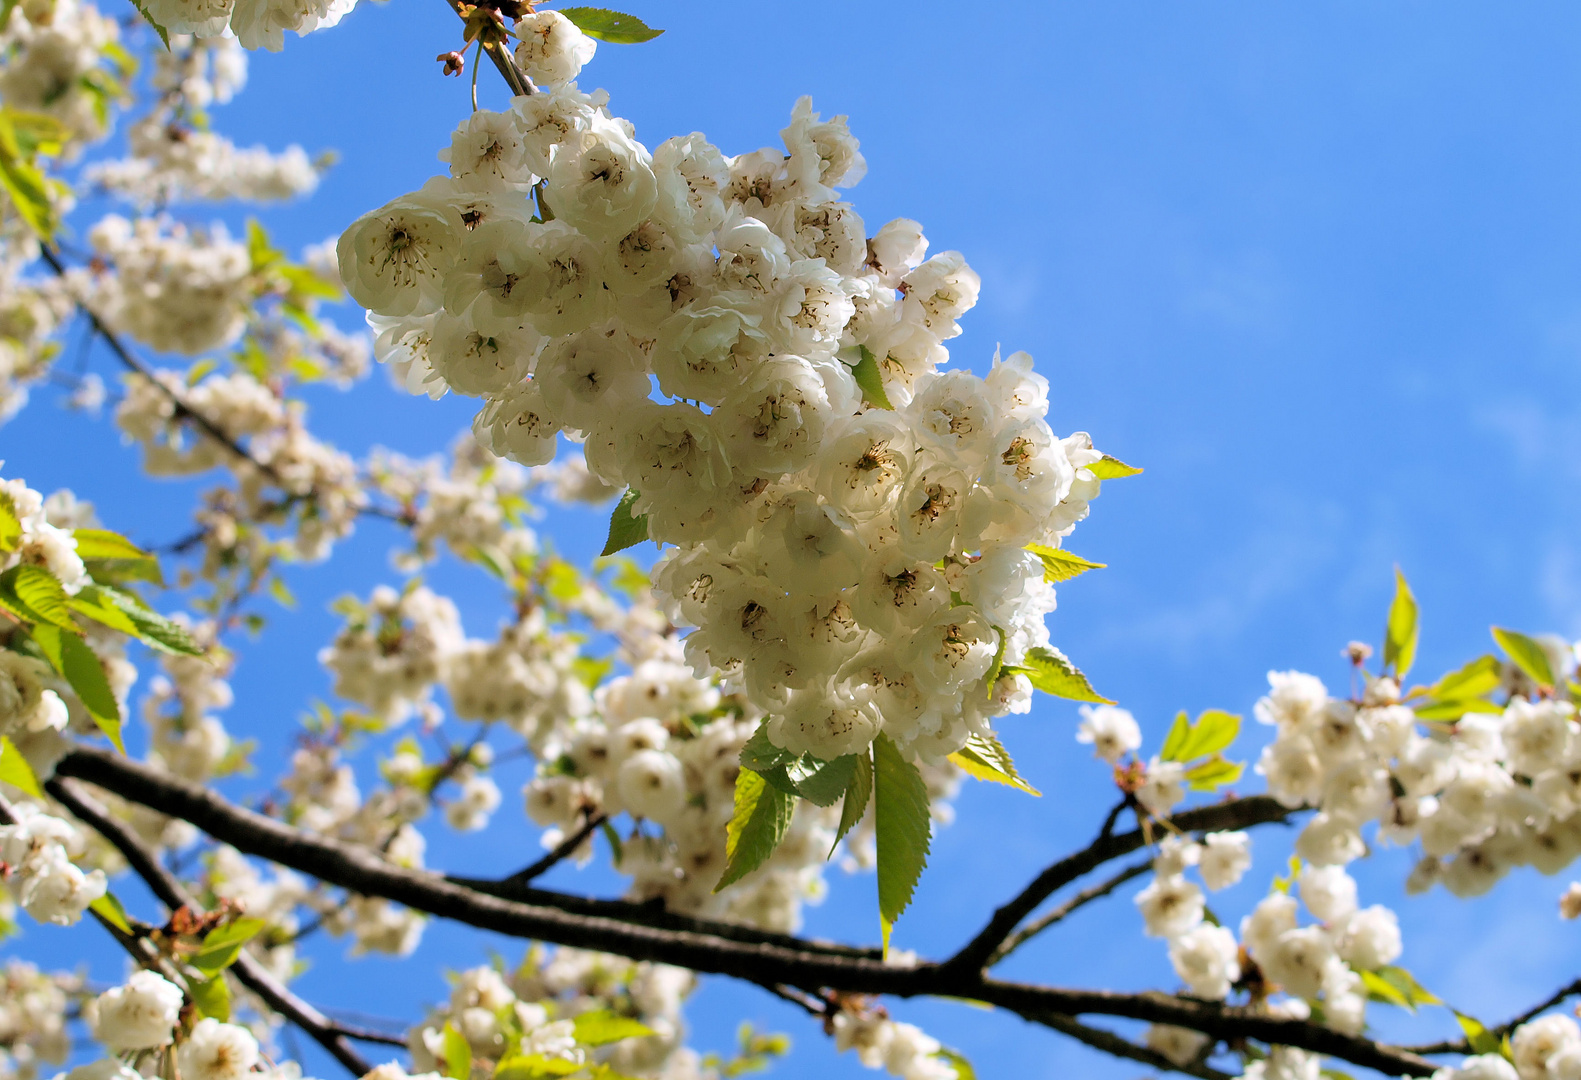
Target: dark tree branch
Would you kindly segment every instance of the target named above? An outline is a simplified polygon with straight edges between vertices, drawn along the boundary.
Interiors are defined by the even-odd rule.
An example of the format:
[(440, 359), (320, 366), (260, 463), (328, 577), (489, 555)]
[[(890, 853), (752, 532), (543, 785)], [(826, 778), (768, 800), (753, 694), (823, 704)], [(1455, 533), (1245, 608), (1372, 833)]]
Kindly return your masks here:
[[(1581, 978), (1561, 988), (1545, 1000), (1500, 1025), (1488, 1028), (1488, 1033), (1496, 1038), (1500, 1038), (1572, 996), (1581, 995)], [(1473, 1051), (1467, 1039), (1462, 1039), (1419, 1045), (1407, 1048), (1410, 1052), (1427, 1055), (1459, 1053), (1468, 1054)]]
[[(689, 928), (673, 929), (620, 917), (644, 913), (644, 905), (581, 901), (538, 890), (524, 890), (532, 901), (509, 900), (466, 887), (432, 872), (395, 867), (368, 849), (298, 829), (232, 805), (215, 793), (107, 751), (79, 747), (59, 762), (57, 775), (87, 780), (132, 801), (189, 822), (220, 841), (357, 893), (382, 897), (438, 917), (516, 937), (596, 950), (730, 976), (757, 984), (781, 984), (814, 993), (825, 987), (856, 994), (962, 997), (1002, 1007), (1041, 1024), (1047, 1016), (1109, 1015), (1189, 1028), (1218, 1039), (1248, 1038), (1310, 1050), (1393, 1075), (1429, 1076), (1434, 1066), (1420, 1056), (1315, 1024), (1157, 992), (1130, 993), (1067, 989), (999, 981), (959, 965), (930, 963), (901, 968), (855, 950), (846, 951), (784, 935), (714, 933), (715, 924), (668, 915)], [(1289, 812), (1268, 800), (1251, 799), (1190, 812), (1174, 819), (1182, 829), (1231, 828), (1279, 818)], [(1143, 846), (1140, 832), (1112, 838), (1119, 855)], [(569, 907), (595, 903), (603, 914), (578, 914)]]
[(1109, 1031), (1083, 1024), (1073, 1018), (1056, 1014), (1046, 1014), (1038, 1018), (1038, 1022), (1087, 1045), (1117, 1057), (1133, 1060), (1164, 1070), (1209, 1080), (1236, 1080), (1231, 1075), (1200, 1062), (1179, 1064), (1146, 1046), (1134, 1043)]
[[(273, 467), (257, 459), (207, 417), (191, 408), (182, 396), (157, 379), (151, 369), (130, 352), (118, 336), (85, 301), (74, 297), (75, 305), (87, 318), (96, 333), (103, 338), (122, 365), (147, 380), (170, 401), (178, 418), (189, 421), (235, 456), (258, 470), (277, 486), (285, 487), (283, 480)], [(43, 259), (57, 275), (64, 279), (67, 271), (59, 258), (46, 243), (39, 248)]]
[[(1103, 864), (1145, 846), (1148, 840), (1142, 829), (1117, 835), (1111, 831), (1118, 811), (1113, 811), (1100, 834), (1088, 847), (1050, 865), (1016, 897), (998, 909), (980, 933), (945, 963), (950, 967), (966, 971), (980, 971), (1021, 922), (1054, 892)], [(1294, 812), (1269, 796), (1256, 796), (1213, 804), (1177, 814), (1170, 821), (1182, 832), (1233, 830), (1286, 819)]]
[(607, 814), (600, 813), (590, 817), (581, 828), (565, 839), (547, 854), (525, 868), (501, 880), (500, 885), (519, 885), (524, 886), (542, 875), (576, 851), (589, 836), (609, 819)]
[[(144, 880), (156, 897), (172, 911), (184, 905), (197, 914), (204, 910), (128, 828), (114, 818), (88, 794), (70, 780), (55, 778), (45, 783), (45, 790), (83, 823), (94, 829), (122, 854), (134, 872)], [(231, 968), (238, 980), (317, 1042), (356, 1077), (364, 1076), (373, 1066), (350, 1046), (339, 1027), (308, 1003), (294, 995), (252, 956), (243, 950)]]
[(1153, 863), (1150, 858), (1133, 864), (1106, 880), (1078, 893), (1068, 901), (1043, 916), (1024, 925), (1009, 936), (988, 959), (986, 966), (992, 967), (1001, 961), (1022, 944), (1050, 926), (1061, 921), (1086, 904), (1106, 896), (1123, 884), (1148, 871)]

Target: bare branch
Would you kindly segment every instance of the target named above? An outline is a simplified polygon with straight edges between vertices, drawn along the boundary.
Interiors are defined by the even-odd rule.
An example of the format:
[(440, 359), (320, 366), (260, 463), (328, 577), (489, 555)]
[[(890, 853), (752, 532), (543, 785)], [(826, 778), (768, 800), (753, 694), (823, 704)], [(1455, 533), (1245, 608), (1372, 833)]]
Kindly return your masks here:
[[(1219, 1039), (1250, 1038), (1314, 1051), (1393, 1075), (1429, 1076), (1434, 1065), (1417, 1055), (1316, 1024), (1158, 992), (1128, 993), (1057, 988), (1000, 981), (955, 964), (924, 963), (902, 968), (853, 950), (716, 924), (658, 912), (690, 929), (658, 927), (644, 905), (580, 900), (538, 890), (525, 890), (532, 902), (508, 900), (460, 885), (437, 874), (394, 866), (367, 849), (302, 830), (232, 805), (214, 792), (106, 751), (79, 747), (59, 762), (57, 775), (84, 779), (152, 809), (188, 821), (224, 843), (358, 893), (383, 897), (435, 916), (516, 937), (597, 950), (729, 976), (759, 984), (782, 984), (815, 993), (824, 987), (859, 994), (964, 998), (1001, 1006), (1041, 1024), (1046, 1016), (1110, 1015), (1189, 1028)], [(1239, 827), (1284, 815), (1258, 800), (1243, 800), (1181, 815), (1176, 821), (1183, 829)], [(1140, 833), (1112, 838), (1122, 854), (1142, 846)], [(595, 904), (604, 914), (584, 915), (565, 908)]]
[(1067, 902), (1057, 907), (1045, 915), (1025, 925), (1010, 935), (990, 957), (985, 966), (992, 967), (1001, 961), (1022, 944), (1048, 927), (1062, 920), (1084, 905), (1108, 895), (1121, 885), (1148, 871), (1152, 864), (1152, 859), (1145, 859), (1128, 867), (1101, 883), (1079, 892)]
[[(164, 869), (138, 838), (72, 781), (56, 778), (45, 783), (45, 790), (81, 821), (96, 831), (121, 853), (135, 873), (145, 881), (156, 897), (173, 911), (183, 905), (196, 912), (203, 911), (180, 882)], [(292, 993), (253, 957), (242, 951), (231, 969), (239, 981), (303, 1030), (355, 1076), (364, 1076), (373, 1066), (346, 1042), (343, 1031), (315, 1008)]]
[[(1562, 987), (1545, 1000), (1500, 1025), (1488, 1028), (1489, 1035), (1500, 1038), (1572, 996), (1581, 995), (1581, 978)], [(1468, 1054), (1472, 1052), (1468, 1040), (1462, 1038), (1457, 1040), (1418, 1045), (1407, 1048), (1411, 1052), (1427, 1055), (1459, 1053)]]
[[(981, 970), (1024, 918), (1056, 891), (1104, 863), (1137, 850), (1148, 842), (1141, 829), (1118, 835), (1111, 833), (1118, 810), (1112, 811), (1100, 834), (1088, 847), (1050, 865), (1012, 900), (998, 909), (983, 930), (947, 962), (950, 967), (965, 970)], [(1177, 814), (1170, 820), (1182, 832), (1212, 831), (1234, 829), (1285, 820), (1294, 812), (1267, 795), (1222, 802)]]
[(609, 819), (607, 814), (600, 813), (590, 817), (582, 827), (565, 839), (547, 854), (527, 867), (501, 880), (500, 885), (525, 885), (539, 877), (576, 851), (589, 836)]
[(1231, 1075), (1202, 1063), (1179, 1064), (1146, 1046), (1134, 1043), (1114, 1033), (1084, 1024), (1070, 1017), (1056, 1014), (1046, 1014), (1038, 1018), (1038, 1022), (1094, 1048), (1115, 1056), (1137, 1061), (1164, 1070), (1209, 1080), (1235, 1080)]

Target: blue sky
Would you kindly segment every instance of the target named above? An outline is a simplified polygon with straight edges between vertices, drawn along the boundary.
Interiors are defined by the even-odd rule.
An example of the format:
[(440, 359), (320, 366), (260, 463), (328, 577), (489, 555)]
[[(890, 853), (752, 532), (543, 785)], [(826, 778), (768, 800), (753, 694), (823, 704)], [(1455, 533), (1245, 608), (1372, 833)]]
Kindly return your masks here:
[[(870, 169), (851, 197), (871, 230), (897, 215), (922, 220), (935, 250), (960, 249), (983, 276), (982, 300), (951, 347), (957, 363), (983, 368), (996, 345), (1030, 351), (1051, 381), (1055, 429), (1090, 431), (1100, 447), (1147, 469), (1143, 476), (1110, 485), (1067, 546), (1111, 567), (1062, 587), (1053, 636), (1104, 691), (1135, 711), (1154, 746), (1176, 709), (1249, 711), (1270, 668), (1302, 667), (1342, 686), (1344, 642), (1379, 637), (1395, 562), (1408, 574), (1425, 612), (1420, 668), (1430, 676), (1487, 649), (1489, 623), (1581, 634), (1581, 10), (1562, 4), (1398, 3), (875, 4), (635, 5), (630, 10), (669, 32), (646, 47), (603, 47), (581, 84), (604, 87), (647, 144), (697, 129), (730, 153), (772, 144), (801, 93), (825, 113), (849, 113)], [(314, 242), (442, 168), (433, 156), (468, 109), (465, 82), (442, 79), (431, 57), (458, 44), (455, 19), (439, 0), (363, 5), (338, 28), (254, 58), (249, 91), (214, 117), (237, 141), (337, 150), (341, 159), (312, 200), (263, 215), (285, 247)], [(1004, 740), (1045, 799), (967, 786), (896, 942), (934, 956), (950, 949), (1039, 867), (1088, 838), (1110, 801), (1103, 772), (1074, 742), (1075, 707), (1049, 701), (1003, 724)], [(1499, 1020), (1578, 974), (1579, 932), (1553, 915), (1567, 878), (1518, 873), (1475, 903), (1400, 896), (1410, 854), (1384, 850), (1358, 870), (1365, 900), (1399, 905), (1407, 967), (1466, 1012)], [(97, 502), (105, 519), (152, 543), (177, 536), (194, 486), (143, 482), (109, 424), (66, 414), (45, 393), (0, 435), (6, 471), (44, 489), (69, 485)], [(301, 606), (243, 654), (228, 725), (283, 746), (300, 710), (329, 686), (313, 655), (334, 631), (328, 599), (388, 579), (388, 534), (370, 526), (341, 549), (331, 569), (292, 574)], [(1142, 938), (1130, 890), (1025, 951), (1005, 972), (1070, 986), (1171, 986), (1163, 944)], [(325, 941), (300, 989), (317, 1002), (410, 1019), (446, 992), (438, 968), (476, 964), (496, 942), (433, 927), (414, 962), (346, 961)], [(896, 1007), (996, 1077), (1140, 1076), (1006, 1016), (930, 1002)], [(470, 416), (465, 402), (404, 398), (378, 377), (354, 395), (312, 394), (317, 430), (354, 453), (378, 443), (414, 454), (439, 450)], [(801, 1017), (750, 988), (710, 980), (691, 1012), (698, 1047), (726, 1048), (741, 1017), (791, 1032), (799, 1048), (782, 1075), (870, 1076)], [(807, 915), (810, 933), (867, 940), (877, 936), (872, 880), (831, 872), (831, 899)], [(1226, 921), (1250, 907), (1282, 865), (1285, 837), (1258, 836), (1259, 862), (1247, 882), (1213, 904)], [(470, 630), (485, 634), (500, 610), (477, 578), (441, 570), (437, 581), (459, 591)], [(586, 553), (602, 535), (602, 518), (575, 512), (545, 524), (565, 549)], [(33, 927), (18, 947), (25, 955), (68, 964), (83, 936)], [(1385, 1033), (1448, 1031), (1442, 1010), (1412, 1020), (1373, 1009)], [(432, 856), (448, 868), (486, 867), (498, 853), (464, 841)], [(537, 838), (525, 824), (499, 838), (530, 858)], [(561, 871), (565, 888), (609, 888), (607, 879)], [(113, 978), (120, 961), (95, 951), (95, 972)]]

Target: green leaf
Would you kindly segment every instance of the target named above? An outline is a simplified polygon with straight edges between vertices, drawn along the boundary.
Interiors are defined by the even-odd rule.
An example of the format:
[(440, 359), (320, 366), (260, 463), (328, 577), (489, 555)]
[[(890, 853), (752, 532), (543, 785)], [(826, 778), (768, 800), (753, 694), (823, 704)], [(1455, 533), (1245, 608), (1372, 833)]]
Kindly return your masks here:
[(865, 345), (860, 345), (860, 361), (852, 367), (852, 375), (862, 393), (864, 401), (869, 405), (879, 409), (892, 411), (894, 407), (888, 398), (883, 383), (881, 371), (874, 355)]
[(22, 618), (33, 623), (54, 625), (75, 634), (79, 632), (67, 604), (67, 595), (60, 583), (49, 571), (41, 567), (29, 565), (18, 565), (0, 574), (0, 603)]
[(601, 552), (601, 557), (606, 557), (633, 546), (649, 538), (647, 514), (632, 516), (631, 508), (640, 495), (635, 489), (628, 489), (612, 512), (606, 544)]
[(129, 636), (137, 637), (137, 628), (130, 618), (115, 605), (105, 600), (99, 592), (100, 586), (88, 586), (79, 591), (78, 595), (67, 598), (67, 606), (76, 613)]
[(994, 657), (985, 679), (986, 696), (989, 700), (993, 699), (996, 685), (1003, 671), (1008, 639), (1003, 629), (997, 626), (993, 626), (998, 638), (998, 643)]
[(740, 764), (744, 767), (761, 773), (782, 766), (795, 759), (795, 755), (775, 745), (768, 737), (765, 724), (760, 726), (742, 748), (739, 755)]
[(551, 1078), (567, 1076), (582, 1071), (586, 1066), (561, 1058), (550, 1058), (540, 1054), (529, 1055), (513, 1054), (500, 1061), (494, 1072), (492, 1080), (551, 1080)]
[(257, 918), (241, 918), (211, 931), (205, 936), (197, 953), (191, 961), (194, 966), (211, 976), (234, 964), (246, 943), (266, 927), (265, 921)]
[(441, 1052), (443, 1069), (441, 1074), (454, 1080), (470, 1080), (472, 1068), (472, 1060), (470, 1047), (466, 1039), (448, 1020), (443, 1026)]
[(81, 559), (146, 559), (151, 557), (149, 553), (138, 547), (122, 535), (108, 530), (84, 528), (73, 530), (72, 534), (77, 546), (77, 553)]
[(1407, 970), (1392, 966), (1385, 966), (1373, 971), (1363, 971), (1359, 972), (1370, 999), (1394, 1005), (1415, 1013), (1417, 1005), (1440, 1005), (1443, 1001), (1421, 986)]
[(269, 591), (272, 597), (283, 607), (289, 610), (293, 609), (298, 605), (295, 596), (281, 577), (275, 575), (270, 578), (269, 585)]
[(648, 27), (639, 19), (628, 14), (618, 13), (607, 9), (584, 7), (559, 8), (560, 13), (572, 22), (588, 36), (610, 43), (641, 43), (654, 39), (665, 31)]
[[(95, 594), (107, 605), (113, 605), (133, 624), (135, 635), (142, 642), (163, 652), (193, 656), (205, 656), (205, 650), (187, 632), (181, 625), (150, 609), (136, 596), (109, 586), (95, 587)], [(80, 596), (88, 593), (89, 589), (84, 589)]]
[(1024, 549), (1038, 556), (1043, 563), (1045, 580), (1050, 583), (1058, 584), (1072, 579), (1092, 569), (1106, 568), (1107, 564), (1097, 563), (1058, 548), (1040, 544), (1028, 544)]
[(595, 1047), (630, 1038), (653, 1036), (658, 1033), (634, 1019), (606, 1010), (598, 1010), (580, 1014), (575, 1018), (573, 1034), (578, 1043), (585, 1046)]
[(1398, 566), (1395, 568), (1396, 590), (1388, 615), (1384, 646), (1384, 663), (1386, 667), (1392, 667), (1398, 679), (1403, 680), (1414, 662), (1419, 637), (1418, 606), (1415, 598)]
[(48, 181), (24, 148), (15, 124), (14, 110), (0, 108), (0, 187), (6, 192), (24, 223), (45, 241), (49, 241), (55, 229), (54, 209), (50, 199)]
[(65, 678), (99, 727), (124, 755), (125, 751), (120, 732), (121, 717), (118, 703), (112, 690), (100, 659), (80, 637), (52, 625), (40, 625), (33, 628), (32, 636), (57, 672)]
[(165, 584), (158, 560), (151, 556), (139, 559), (84, 559), (85, 568), (92, 579), (101, 584), (119, 585), (130, 581), (144, 581), (160, 586)]
[(1044, 647), (1036, 647), (1028, 651), (1025, 665), (1005, 665), (1005, 672), (1026, 675), (1034, 688), (1055, 696), (1077, 701), (1105, 704), (1116, 704), (1113, 700), (1102, 696), (1094, 690), (1084, 674), (1059, 652)]
[(957, 1080), (976, 1080), (975, 1070), (968, 1060), (957, 1051), (947, 1048), (942, 1048), (933, 1055), (946, 1062), (955, 1068)]
[(786, 775), (797, 794), (822, 807), (832, 806), (843, 797), (856, 767), (856, 755), (846, 755), (827, 762), (808, 754), (784, 767)]
[(1244, 771), (1245, 764), (1241, 762), (1230, 762), (1218, 755), (1214, 756), (1185, 772), (1184, 777), (1192, 790), (1209, 791), (1234, 783), (1239, 780)]
[(1360, 976), (1371, 1000), (1393, 1005), (1413, 1011), (1414, 1009), (1407, 998), (1400, 990), (1377, 973), (1369, 971), (1360, 971)]
[(170, 48), (168, 31), (162, 25), (150, 17), (143, 0), (132, 0), (134, 6), (142, 18), (154, 30), (169, 52)]
[(1116, 458), (1105, 454), (1098, 462), (1086, 466), (1093, 476), (1101, 480), (1124, 478), (1142, 473), (1144, 469), (1131, 466)]
[(1488, 1031), (1485, 1025), (1473, 1018), (1458, 1011), (1453, 1012), (1474, 1055), (1501, 1054), (1502, 1048), (1498, 1036)]
[(1534, 639), (1516, 631), (1492, 626), (1491, 631), (1495, 640), (1517, 666), (1540, 686), (1554, 686), (1557, 680), (1552, 670), (1547, 653)]
[(931, 821), (927, 788), (915, 765), (906, 759), (889, 736), (880, 733), (874, 742), (874, 792), (879, 904), (884, 950), (886, 954), (893, 924), (909, 905), (916, 885), (927, 862), (931, 830)]
[[(21, 535), (21, 526), (15, 510), (14, 504), (9, 494), (0, 491), (0, 553), (8, 553), (16, 549)], [(0, 28), (5, 25), (5, 17), (0, 15)]]
[(770, 857), (788, 830), (795, 809), (795, 797), (772, 786), (757, 772), (743, 768), (737, 777), (733, 815), (727, 827), (727, 867), (714, 889), (715, 894), (761, 865)]
[(949, 760), (977, 779), (1011, 786), (1034, 796), (1041, 796), (1041, 792), (1034, 788), (1019, 776), (1010, 756), (993, 733), (981, 734), (974, 733), (962, 749), (949, 755)]
[(855, 767), (843, 798), (841, 816), (835, 841), (830, 850), (830, 857), (842, 839), (862, 820), (873, 791), (873, 766), (870, 750), (865, 750), (855, 756)]
[(600, 824), (600, 830), (610, 845), (612, 852), (612, 864), (618, 868), (621, 863), (623, 855), (623, 846), (618, 834), (611, 824), (606, 820)]
[(89, 905), (89, 909), (95, 912), (106, 922), (127, 936), (133, 935), (132, 927), (123, 905), (113, 893), (107, 891)]
[(7, 736), (0, 735), (0, 781), (9, 784), (38, 799), (43, 799), (44, 795), (32, 767), (21, 752)]
[(1498, 688), (1502, 683), (1500, 662), (1492, 654), (1486, 654), (1439, 679), (1430, 689), (1431, 697), (1441, 701), (1454, 701), (1480, 697)]
[(223, 1023), (229, 1021), (231, 1012), (230, 996), (227, 982), (223, 974), (219, 974), (207, 980), (188, 979), (188, 995), (199, 1012), (206, 1017), (211, 1017)]
[(1456, 720), (1468, 713), (1478, 713), (1492, 715), (1502, 714), (1505, 710), (1502, 706), (1485, 698), (1473, 698), (1469, 699), (1427, 703), (1417, 708), (1416, 716), (1419, 721), (1449, 721)]
[(1168, 761), (1189, 762), (1222, 751), (1233, 742), (1240, 729), (1241, 717), (1224, 711), (1210, 709), (1201, 713), (1195, 723), (1189, 723), (1185, 712), (1179, 713), (1160, 753), (1161, 760)]

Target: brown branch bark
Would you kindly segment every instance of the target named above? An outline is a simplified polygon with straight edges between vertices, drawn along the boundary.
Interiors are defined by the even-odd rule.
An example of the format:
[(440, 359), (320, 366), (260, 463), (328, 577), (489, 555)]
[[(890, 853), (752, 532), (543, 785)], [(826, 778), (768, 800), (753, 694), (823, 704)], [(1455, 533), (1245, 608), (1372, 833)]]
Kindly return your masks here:
[[(57, 777), (45, 783), (45, 790), (77, 818), (105, 838), (126, 859), (131, 868), (171, 911), (184, 906), (199, 914), (203, 909), (172, 874), (165, 870), (131, 830), (118, 821), (77, 784)], [(317, 1042), (356, 1077), (364, 1076), (373, 1066), (349, 1045), (339, 1026), (283, 986), (262, 964), (243, 950), (230, 969), (238, 980)]]
[[(1562, 987), (1545, 1000), (1503, 1023), (1487, 1029), (1490, 1035), (1500, 1038), (1572, 996), (1581, 995), (1581, 978)], [(1425, 1055), (1461, 1053), (1469, 1054), (1473, 1051), (1467, 1039), (1462, 1039), (1417, 1045), (1407, 1048), (1410, 1052)]]
[[(641, 915), (644, 906), (595, 901), (602, 914), (579, 914), (547, 902), (575, 900), (536, 890), (525, 891), (535, 900), (525, 902), (489, 895), (433, 873), (395, 867), (367, 849), (310, 833), (232, 805), (211, 791), (106, 751), (80, 747), (61, 760), (56, 775), (85, 779), (130, 800), (191, 823), (225, 843), (357, 893), (384, 897), (428, 914), (509, 935), (619, 954), (637, 960), (657, 961), (757, 983), (778, 983), (812, 992), (828, 987), (852, 993), (965, 998), (1003, 1007), (1044, 1026), (1046, 1016), (1111, 1015), (1190, 1028), (1219, 1039), (1248, 1038), (1315, 1051), (1394, 1075), (1428, 1076), (1434, 1067), (1420, 1056), (1314, 1024), (1156, 992), (1129, 993), (1069, 989), (1004, 982), (955, 964), (922, 963), (910, 968), (889, 965), (876, 958), (782, 935), (716, 933), (706, 921), (667, 916), (689, 927), (676, 929), (624, 919), (616, 912)], [(1176, 817), (1182, 829), (1230, 828), (1278, 818), (1262, 800), (1244, 800), (1250, 807), (1229, 803)], [(1142, 845), (1140, 833), (1112, 838), (1121, 855)]]
[(1078, 893), (1068, 901), (1043, 916), (1028, 923), (1011, 934), (995, 951), (989, 958), (985, 966), (993, 967), (1026, 941), (1067, 917), (1082, 906), (1108, 895), (1121, 885), (1148, 871), (1152, 864), (1152, 859), (1146, 859), (1129, 866), (1102, 882)]
[[(980, 933), (945, 963), (964, 972), (982, 969), (1020, 923), (1054, 892), (1107, 862), (1130, 853), (1146, 845), (1147, 839), (1141, 829), (1118, 835), (1112, 833), (1114, 814), (1091, 845), (1050, 865), (1012, 900), (998, 909)], [(1255, 796), (1202, 807), (1175, 815), (1170, 821), (1182, 832), (1234, 830), (1287, 819), (1294, 812), (1268, 796)]]

